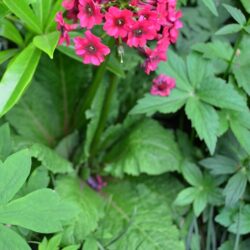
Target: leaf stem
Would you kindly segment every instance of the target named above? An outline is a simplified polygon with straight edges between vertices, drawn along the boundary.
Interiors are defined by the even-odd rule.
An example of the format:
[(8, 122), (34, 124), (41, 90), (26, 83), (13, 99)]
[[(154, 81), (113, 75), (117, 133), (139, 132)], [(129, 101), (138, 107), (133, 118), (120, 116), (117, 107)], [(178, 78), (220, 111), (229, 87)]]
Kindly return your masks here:
[(109, 86), (108, 87), (103, 105), (101, 115), (100, 120), (93, 139), (91, 144), (90, 151), (90, 156), (93, 157), (98, 149), (101, 136), (106, 124), (108, 117), (113, 96), (113, 95), (116, 89), (118, 81), (118, 77), (117, 76), (112, 74)]

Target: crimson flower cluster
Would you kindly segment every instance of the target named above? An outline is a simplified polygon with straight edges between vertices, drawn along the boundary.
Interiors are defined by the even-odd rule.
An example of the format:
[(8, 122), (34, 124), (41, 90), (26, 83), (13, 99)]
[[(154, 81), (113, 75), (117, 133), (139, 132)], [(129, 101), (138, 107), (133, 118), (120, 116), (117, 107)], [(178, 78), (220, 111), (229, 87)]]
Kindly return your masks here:
[(147, 74), (157, 69), (159, 62), (167, 60), (167, 52), (169, 45), (177, 41), (179, 29), (183, 26), (180, 20), (182, 13), (176, 10), (176, 0), (63, 0), (63, 6), (66, 10), (66, 17), (71, 23), (66, 23), (62, 13), (60, 12), (56, 15), (57, 29), (62, 33), (58, 44), (62, 44), (65, 41), (68, 46), (70, 42), (69, 32), (79, 28), (84, 28), (84, 37), (75, 37), (74, 40), (76, 54), (83, 58), (83, 63), (88, 64), (99, 65), (104, 61), (106, 56), (110, 53), (110, 48), (103, 43), (100, 38), (93, 34), (93, 28), (97, 25), (101, 25), (105, 33), (115, 39), (118, 46), (122, 48), (123, 43), (135, 48), (146, 58), (142, 66)]

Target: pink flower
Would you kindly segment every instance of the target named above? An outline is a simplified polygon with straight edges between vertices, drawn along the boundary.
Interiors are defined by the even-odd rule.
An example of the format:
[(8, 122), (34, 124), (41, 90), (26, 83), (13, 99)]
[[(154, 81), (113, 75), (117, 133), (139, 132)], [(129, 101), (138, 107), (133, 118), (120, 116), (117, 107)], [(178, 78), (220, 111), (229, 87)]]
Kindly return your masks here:
[(79, 3), (79, 0), (64, 0), (62, 4), (65, 9), (67, 10), (66, 17), (69, 19), (71, 19), (75, 22), (77, 22), (77, 16), (79, 11), (78, 7)]
[(176, 85), (175, 79), (172, 78), (168, 76), (161, 74), (160, 75), (156, 77), (153, 81), (153, 85), (150, 92), (151, 92), (152, 95), (167, 96), (170, 94), (171, 89), (173, 89)]
[(94, 35), (88, 30), (85, 33), (85, 38), (77, 37), (74, 39), (76, 54), (82, 57), (83, 59), (83, 63), (88, 64), (100, 65), (104, 60), (104, 57), (110, 53), (110, 49), (108, 47), (101, 43), (101, 39), (98, 37)]
[(130, 24), (131, 26), (133, 13), (131, 11), (127, 10), (120, 10), (119, 8), (115, 7), (110, 7), (108, 11), (105, 15), (105, 19), (106, 21), (103, 28), (107, 33), (107, 34), (116, 38), (120, 37), (123, 38), (127, 36), (129, 28), (129, 26)]
[(79, 10), (78, 17), (80, 20), (80, 25), (85, 28), (90, 29), (95, 25), (102, 23), (102, 19), (103, 15), (101, 14), (100, 7), (91, 0), (79, 0), (80, 4), (79, 5)]
[(138, 12), (139, 17), (143, 16), (144, 18), (144, 19), (148, 20), (151, 24), (153, 26), (154, 26), (157, 31), (159, 30), (161, 26), (160, 25), (158, 19), (158, 13), (156, 11), (152, 10), (150, 6), (148, 5), (145, 6), (140, 10)]
[(146, 44), (147, 40), (153, 40), (156, 36), (156, 32), (155, 28), (150, 22), (146, 20), (142, 17), (137, 21), (133, 21), (132, 25), (130, 25), (130, 30), (128, 34), (128, 37), (127, 42), (128, 46), (133, 47), (131, 46), (138, 47), (144, 47)]
[(75, 4), (76, 1), (77, 3), (77, 0), (65, 0), (62, 2), (62, 6), (67, 10), (71, 10), (70, 9), (74, 8)]
[(90, 187), (97, 191), (101, 191), (101, 189), (107, 185), (107, 183), (103, 181), (102, 177), (98, 175), (94, 177), (92, 176), (88, 178), (87, 182)]
[(70, 43), (70, 37), (68, 33), (70, 31), (76, 28), (77, 26), (77, 24), (69, 24), (65, 23), (64, 19), (63, 18), (62, 12), (58, 12), (56, 16), (55, 20), (57, 23), (57, 30), (61, 31), (61, 35), (58, 43), (59, 45), (63, 44), (63, 43), (65, 40), (68, 47)]

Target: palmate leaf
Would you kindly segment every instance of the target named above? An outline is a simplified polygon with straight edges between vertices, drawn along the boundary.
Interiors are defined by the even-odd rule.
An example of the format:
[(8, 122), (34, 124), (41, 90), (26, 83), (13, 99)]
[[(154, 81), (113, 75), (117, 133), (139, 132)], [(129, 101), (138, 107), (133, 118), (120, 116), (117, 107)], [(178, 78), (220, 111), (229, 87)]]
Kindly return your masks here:
[[(96, 237), (101, 240), (102, 245), (111, 250), (124, 250), (128, 249), (147, 250), (180, 250), (184, 249), (184, 245), (182, 241), (179, 240), (179, 234), (177, 229), (172, 223), (172, 218), (169, 205), (172, 201), (170, 197), (169, 192), (173, 191), (178, 192), (178, 183), (172, 177), (164, 175), (164, 178), (153, 178), (153, 181), (149, 183), (143, 183), (143, 181), (137, 179), (120, 182), (109, 183), (108, 187), (104, 189), (105, 196), (104, 196), (108, 203), (106, 215), (101, 222), (96, 233)], [(164, 183), (160, 190), (157, 187), (159, 183)]]
[(56, 54), (53, 61), (45, 56), (43, 57), (36, 73), (35, 78), (31, 86), (15, 108), (7, 114), (7, 119), (20, 135), (32, 141), (42, 143), (46, 145), (55, 145), (58, 138), (61, 138), (70, 131), (76, 104), (78, 103), (78, 99), (82, 96), (82, 90), (91, 77), (90, 66), (85, 66), (70, 59), (60, 54)]
[(131, 130), (131, 131), (122, 138), (115, 144), (110, 152), (105, 159), (107, 164), (106, 171), (116, 176), (123, 176), (125, 173), (136, 176), (141, 173), (145, 173), (153, 175), (157, 175), (165, 172), (178, 170), (181, 158), (181, 155), (177, 146), (171, 133), (163, 128), (156, 122), (152, 120), (146, 120), (138, 122)]
[[(195, 128), (200, 139), (204, 140), (208, 147), (211, 154), (214, 152), (217, 138), (222, 132), (225, 133), (228, 127), (222, 127), (218, 121), (223, 117), (219, 117), (219, 112), (213, 107), (237, 111), (248, 110), (245, 98), (240, 94), (231, 83), (227, 84), (224, 80), (215, 77), (214, 70), (211, 62), (209, 63), (196, 54), (190, 54), (187, 58), (185, 63), (179, 56), (170, 51), (168, 56), (173, 59), (166, 63), (161, 63), (159, 68), (158, 73), (170, 75), (176, 79), (176, 88), (168, 97), (157, 97), (147, 94), (143, 99), (139, 100), (137, 105), (133, 109), (131, 114), (144, 114), (151, 115), (157, 112), (168, 113), (175, 112), (183, 106), (185, 106), (185, 111), (187, 116), (191, 121), (193, 127)], [(208, 54), (208, 51), (213, 51), (212, 55), (216, 56), (219, 53), (223, 58), (230, 58), (227, 54), (218, 52), (219, 47), (221, 47), (220, 42), (217, 49), (210, 45), (209, 50), (204, 49), (204, 45), (199, 47), (198, 50), (203, 51)]]

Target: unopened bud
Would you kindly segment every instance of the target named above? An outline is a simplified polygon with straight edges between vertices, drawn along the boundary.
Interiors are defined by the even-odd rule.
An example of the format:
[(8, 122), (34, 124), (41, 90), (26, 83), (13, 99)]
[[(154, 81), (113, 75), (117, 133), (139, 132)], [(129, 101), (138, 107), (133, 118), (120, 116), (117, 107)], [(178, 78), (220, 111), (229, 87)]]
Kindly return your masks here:
[(240, 48), (239, 50), (238, 48), (236, 51), (236, 56), (240, 56), (241, 52)]
[(123, 63), (123, 59), (125, 51), (124, 52), (124, 47), (121, 45), (119, 45), (118, 48), (117, 52), (118, 50), (118, 54), (120, 58), (120, 62)]

